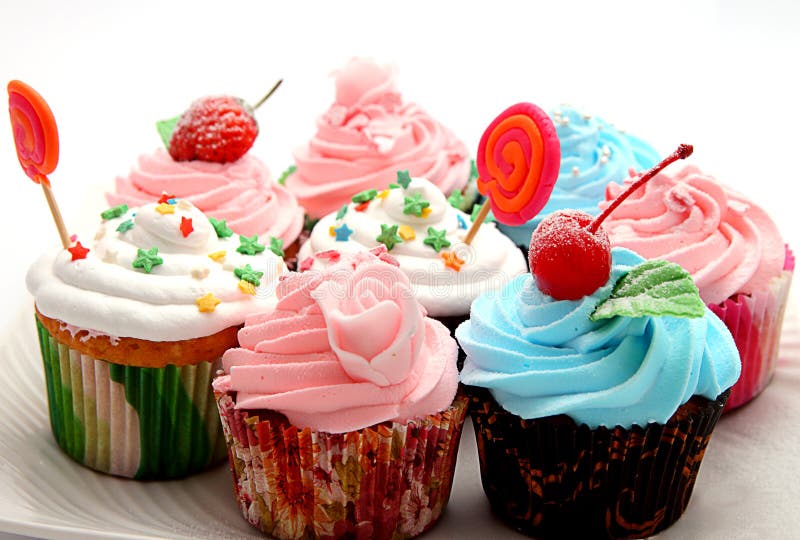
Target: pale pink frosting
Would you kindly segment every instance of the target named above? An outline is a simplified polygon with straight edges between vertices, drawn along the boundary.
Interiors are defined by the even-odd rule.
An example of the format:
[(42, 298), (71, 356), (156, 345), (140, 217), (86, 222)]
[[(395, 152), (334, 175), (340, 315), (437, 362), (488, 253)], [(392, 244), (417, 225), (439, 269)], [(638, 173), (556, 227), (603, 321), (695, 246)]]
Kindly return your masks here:
[[(781, 274), (785, 257), (784, 243), (775, 224), (759, 206), (704, 174), (696, 166), (688, 166), (674, 175), (662, 172), (637, 191), (613, 212), (603, 223), (613, 245), (626, 247), (649, 259), (665, 259), (679, 264), (691, 273), (706, 304), (718, 304), (735, 294), (766, 290), (770, 281)], [(599, 204), (603, 210), (627, 185), (612, 184), (607, 187), (606, 201)]]
[(300, 234), (303, 224), (303, 211), (296, 199), (287, 189), (273, 181), (267, 167), (257, 158), (248, 153), (235, 162), (223, 164), (199, 161), (175, 161), (164, 149), (159, 149), (154, 153), (140, 156), (128, 176), (116, 178), (116, 193), (107, 193), (106, 198), (111, 205), (125, 204), (139, 206), (156, 201), (164, 192), (189, 201), (211, 218), (226, 220), (227, 225), (236, 233), (248, 236), (257, 235), (264, 238), (271, 236), (282, 239), (286, 247), (294, 242)]
[(363, 59), (352, 59), (336, 76), (336, 101), (317, 121), (318, 131), (311, 141), (295, 152), (297, 171), (287, 179), (286, 185), (296, 196), (311, 217), (318, 218), (335, 211), (350, 200), (354, 194), (370, 188), (382, 189), (394, 181), (398, 170), (408, 170), (411, 176), (427, 178), (445, 193), (464, 188), (469, 176), (470, 166), (466, 146), (446, 128), (413, 103), (403, 103), (395, 84), (393, 70)]
[(402, 422), (440, 412), (452, 403), (459, 383), (456, 365), (457, 345), (442, 324), (425, 316), (424, 309), (413, 297), (408, 280), (385, 250), (376, 254), (366, 252), (342, 256), (340, 261), (324, 270), (289, 274), (277, 287), (278, 304), (273, 311), (249, 318), (239, 333), (240, 348), (228, 350), (223, 357), (224, 374), (213, 382), (217, 391), (236, 392), (236, 407), (242, 409), (268, 409), (283, 412), (294, 426), (333, 433), (352, 431), (386, 421)]

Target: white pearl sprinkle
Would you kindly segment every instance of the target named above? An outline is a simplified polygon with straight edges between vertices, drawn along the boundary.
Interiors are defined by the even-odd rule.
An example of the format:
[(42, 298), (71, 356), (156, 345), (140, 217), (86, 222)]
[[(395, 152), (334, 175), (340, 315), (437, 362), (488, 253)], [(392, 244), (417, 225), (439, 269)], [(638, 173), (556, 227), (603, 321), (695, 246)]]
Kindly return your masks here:
[(606, 164), (608, 161), (609, 160), (607, 156), (603, 155), (605, 156), (601, 156), (599, 161), (600, 161), (601, 164)]
[(95, 241), (98, 241), (105, 237), (106, 231), (105, 227), (100, 227), (97, 231), (94, 238)]
[(191, 270), (191, 276), (195, 279), (201, 280), (207, 277), (210, 272), (209, 268), (205, 267), (199, 267)]
[(103, 262), (110, 264), (116, 264), (118, 252), (114, 249), (110, 248), (107, 249), (102, 258)]
[(577, 177), (580, 175), (580, 171), (578, 167), (577, 166), (573, 166), (571, 172), (571, 173), (573, 177)]
[(602, 149), (602, 154), (605, 156), (610, 156), (611, 152), (609, 147), (606, 145), (604, 145)]

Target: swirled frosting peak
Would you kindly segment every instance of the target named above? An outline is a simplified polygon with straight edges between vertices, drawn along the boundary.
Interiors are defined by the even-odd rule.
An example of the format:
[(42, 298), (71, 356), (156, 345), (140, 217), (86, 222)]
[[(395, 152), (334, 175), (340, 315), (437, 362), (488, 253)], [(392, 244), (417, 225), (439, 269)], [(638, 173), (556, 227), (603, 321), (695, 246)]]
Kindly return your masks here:
[[(766, 289), (770, 281), (781, 274), (785, 257), (784, 243), (776, 226), (763, 209), (741, 195), (725, 187), (693, 166), (687, 166), (673, 175), (663, 171), (637, 191), (602, 223), (613, 245), (626, 247), (649, 259), (658, 258), (677, 263), (691, 273), (704, 302), (714, 304), (722, 302), (734, 294)], [(604, 209), (627, 185), (609, 184), (605, 201), (599, 206)]]
[(82, 259), (66, 249), (48, 253), (38, 259), (27, 273), (27, 285), (41, 313), (75, 327), (119, 337), (131, 337), (153, 341), (176, 341), (212, 335), (226, 328), (242, 324), (248, 314), (266, 309), (274, 304), (274, 287), (278, 277), (287, 270), (283, 260), (260, 243), (256, 237), (240, 237), (221, 227), (218, 231), (205, 215), (187, 200), (170, 201), (129, 210), (124, 205), (107, 211), (93, 243)]
[(152, 154), (141, 155), (128, 175), (116, 178), (116, 192), (107, 193), (106, 198), (111, 205), (127, 204), (133, 206), (140, 206), (151, 202), (165, 193), (190, 201), (208, 216), (224, 220), (237, 233), (247, 235), (273, 236), (282, 239), (287, 246), (296, 240), (303, 226), (303, 210), (298, 204), (296, 199), (287, 189), (273, 181), (267, 167), (257, 158), (249, 153), (232, 163), (219, 163), (200, 161), (175, 161), (164, 149), (158, 149)]
[(393, 70), (362, 59), (354, 59), (335, 74), (336, 101), (317, 121), (317, 132), (310, 141), (295, 152), (297, 171), (287, 179), (286, 186), (295, 194), (310, 216), (317, 218), (334, 211), (360, 191), (371, 188), (382, 188), (392, 181), (397, 170), (407, 169), (414, 176), (426, 176), (445, 193), (463, 188), (469, 178), (470, 166), (466, 146), (446, 128), (413, 103), (404, 103), (396, 86)]
[(250, 318), (239, 334), (240, 348), (227, 351), (222, 359), (225, 374), (214, 381), (215, 390), (236, 392), (236, 408), (269, 409), (281, 412), (296, 426), (334, 433), (356, 430), (385, 421), (404, 421), (436, 413), (450, 406), (457, 389), (456, 344), (442, 324), (427, 317), (411, 292), (408, 280), (389, 255), (366, 252), (342, 256), (339, 262), (322, 271), (289, 274), (277, 288), (278, 303), (273, 311)]
[(565, 414), (588, 427), (645, 425), (650, 422), (664, 423), (679, 407), (694, 395), (714, 399), (738, 380), (740, 369), (739, 356), (730, 333), (721, 321), (706, 308), (703, 318), (645, 317), (634, 318), (618, 316), (594, 322), (588, 318), (597, 305), (609, 295), (615, 281), (643, 259), (634, 253), (620, 248), (612, 250), (612, 274), (607, 285), (577, 301), (557, 301), (541, 292), (530, 274), (517, 277), (498, 295), (482, 295), (473, 304), (470, 319), (457, 328), (456, 336), (467, 356), (460, 380), (466, 384), (488, 388), (505, 409), (526, 419)]

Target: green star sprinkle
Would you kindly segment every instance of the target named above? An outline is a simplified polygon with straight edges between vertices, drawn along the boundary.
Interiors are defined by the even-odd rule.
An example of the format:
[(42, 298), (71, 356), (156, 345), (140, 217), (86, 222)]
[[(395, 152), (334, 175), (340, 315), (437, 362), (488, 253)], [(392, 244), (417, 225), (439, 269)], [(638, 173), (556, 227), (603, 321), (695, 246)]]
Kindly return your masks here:
[(270, 244), (269, 248), (271, 252), (280, 257), (284, 257), (285, 255), (283, 248), (283, 239), (278, 238), (274, 237), (270, 237)]
[(128, 206), (125, 204), (120, 204), (122, 205), (115, 206), (106, 210), (101, 213), (101, 218), (104, 220), (108, 220), (116, 218), (121, 216), (128, 211)]
[(340, 220), (347, 214), (348, 210), (348, 206), (349, 205), (345, 204), (338, 210), (336, 215), (335, 218), (336, 220)]
[[(480, 211), (482, 204), (476, 202), (473, 206), (470, 218), (471, 222), (474, 222), (477, 216)], [(486, 219), (484, 221), (485, 223), (494, 222), (495, 219), (490, 211), (487, 215)]]
[(451, 194), (447, 199), (450, 205), (455, 208), (459, 210), (464, 199), (462, 193), (458, 190), (454, 190)]
[(378, 191), (374, 189), (370, 189), (361, 192), (352, 197), (352, 202), (359, 204), (369, 201), (373, 200), (377, 195)]
[(238, 278), (252, 284), (256, 286), (260, 286), (260, 278), (263, 276), (264, 272), (260, 272), (253, 269), (250, 264), (246, 264), (243, 268), (234, 268), (234, 275)]
[(395, 245), (403, 242), (402, 238), (397, 234), (398, 230), (398, 225), (391, 225), (381, 224), (381, 234), (375, 239), (379, 242), (384, 244), (388, 250), (392, 250)]
[(254, 235), (249, 238), (245, 236), (239, 235), (240, 245), (236, 249), (237, 252), (248, 255), (252, 256), (262, 252), (266, 249), (264, 245), (258, 243), (258, 235)]
[(291, 175), (296, 172), (297, 168), (295, 165), (291, 165), (280, 175), (277, 181), (279, 185), (285, 185), (286, 179)]
[(134, 225), (133, 220), (129, 219), (121, 223), (116, 229), (116, 231), (122, 233), (126, 232), (134, 227)]
[(409, 174), (408, 170), (401, 170), (397, 172), (397, 178), (396, 182), (405, 189), (407, 189), (411, 181), (411, 178)]
[(423, 210), (431, 205), (428, 201), (423, 199), (421, 193), (415, 193), (410, 197), (404, 197), (404, 203), (403, 214), (412, 214), (421, 217)]
[(452, 243), (445, 238), (446, 233), (446, 229), (438, 230), (432, 227), (428, 227), (427, 232), (428, 236), (424, 239), (423, 243), (433, 248), (437, 253), (444, 247), (449, 247)]
[(389, 184), (388, 188), (391, 189), (398, 189), (402, 187), (398, 184), (393, 182)]
[(470, 174), (469, 181), (475, 180), (478, 178), (479, 174), (477, 168), (476, 162), (475, 160), (471, 160)]
[(150, 273), (153, 267), (159, 265), (163, 264), (163, 259), (157, 255), (159, 250), (156, 246), (146, 251), (141, 248), (137, 249), (137, 256), (132, 263), (133, 268), (142, 268), (146, 273)]
[(218, 220), (209, 216), (209, 221), (212, 225), (219, 239), (220, 238), (226, 238), (232, 236), (233, 232), (226, 224), (226, 220)]

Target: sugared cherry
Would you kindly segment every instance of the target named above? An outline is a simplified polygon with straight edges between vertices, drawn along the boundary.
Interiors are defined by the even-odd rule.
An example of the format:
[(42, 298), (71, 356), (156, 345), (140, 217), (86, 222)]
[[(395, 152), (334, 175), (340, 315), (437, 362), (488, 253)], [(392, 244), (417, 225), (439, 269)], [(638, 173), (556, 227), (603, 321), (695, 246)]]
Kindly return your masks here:
[(668, 165), (679, 159), (684, 159), (692, 154), (693, 146), (682, 144), (676, 151), (644, 174), (621, 194), (596, 218), (584, 212), (573, 210), (559, 211), (543, 220), (532, 235), (529, 252), (529, 262), (532, 273), (536, 278), (539, 289), (557, 300), (575, 300), (593, 293), (608, 281), (611, 268), (611, 250), (607, 233), (599, 227), (606, 217), (630, 195)]

